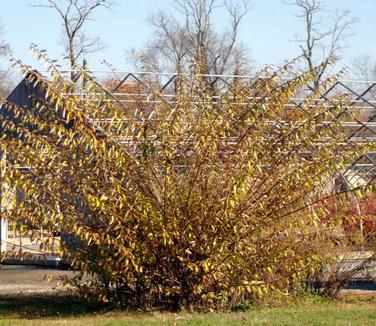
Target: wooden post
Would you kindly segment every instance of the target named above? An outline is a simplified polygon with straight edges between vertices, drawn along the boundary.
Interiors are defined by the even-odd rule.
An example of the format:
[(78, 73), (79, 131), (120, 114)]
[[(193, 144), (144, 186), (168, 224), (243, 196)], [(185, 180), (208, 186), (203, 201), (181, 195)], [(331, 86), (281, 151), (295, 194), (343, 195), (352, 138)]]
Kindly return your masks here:
[(1, 216), (4, 208), (5, 203), (4, 202), (4, 198), (3, 194), (4, 190), (3, 177), (5, 176), (6, 170), (6, 164), (5, 157), (6, 153), (2, 152), (0, 152), (0, 161), (1, 159), (0, 166), (0, 215), (0, 261), (2, 260), (1, 253), (6, 251), (6, 242), (8, 239), (8, 224), (6, 220)]
[[(6, 242), (8, 239), (8, 224), (6, 220), (2, 219), (0, 221), (0, 226), (1, 232), (0, 237), (1, 247), (0, 245), (1, 251), (1, 252), (5, 252), (6, 250), (6, 246), (7, 246)], [(0, 259), (1, 261), (1, 257)]]
[(353, 198), (355, 202), (355, 206), (357, 215), (359, 218), (360, 235), (361, 239), (361, 251), (364, 251), (364, 244), (365, 238), (363, 224), (363, 216), (362, 214), (360, 205), (359, 200), (355, 194), (353, 194)]
[(82, 85), (83, 91), (85, 91), (87, 83), (87, 74), (86, 76), (87, 72), (88, 64), (87, 59), (83, 59), (83, 68)]

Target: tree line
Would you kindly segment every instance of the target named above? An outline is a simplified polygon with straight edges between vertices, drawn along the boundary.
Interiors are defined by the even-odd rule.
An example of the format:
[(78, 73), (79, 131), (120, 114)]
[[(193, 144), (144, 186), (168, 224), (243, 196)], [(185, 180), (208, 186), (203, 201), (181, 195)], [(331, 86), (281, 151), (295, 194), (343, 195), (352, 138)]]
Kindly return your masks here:
[[(153, 38), (142, 47), (128, 51), (127, 57), (136, 70), (183, 72), (194, 72), (199, 69), (206, 74), (233, 74), (237, 75), (250, 73), (252, 69), (252, 59), (248, 50), (242, 43), (239, 36), (242, 23), (252, 15), (252, 5), (250, 0), (173, 0), (168, 10), (161, 10), (152, 14), (148, 20), (154, 30)], [(348, 10), (330, 10), (317, 0), (293, 0), (284, 3), (296, 7), (296, 18), (302, 21), (303, 27), (296, 35), (294, 40), (304, 60), (303, 69), (307, 68), (311, 69), (321, 62), (325, 63), (315, 77), (316, 87), (328, 71), (331, 62), (338, 62), (343, 56), (357, 20)], [(104, 46), (103, 42), (97, 37), (89, 35), (86, 30), (87, 23), (95, 19), (95, 15), (102, 9), (115, 10), (115, 0), (68, 0), (64, 1), (54, 0), (35, 0), (31, 6), (41, 9), (47, 9), (58, 18), (62, 28), (62, 37), (60, 43), (63, 48), (64, 56), (72, 72), (71, 79), (76, 80), (79, 76), (74, 72), (82, 63), (82, 59), (85, 55), (102, 50)], [(352, 72), (361, 79), (372, 79), (376, 74), (375, 64), (368, 56), (355, 58)], [(215, 16), (219, 10), (224, 11), (229, 21), (224, 31), (218, 31)], [(9, 55), (11, 48), (3, 39), (0, 43), (0, 56)], [(10, 83), (4, 73), (0, 78), (0, 83), (5, 87)], [(200, 61), (200, 69), (196, 66)]]

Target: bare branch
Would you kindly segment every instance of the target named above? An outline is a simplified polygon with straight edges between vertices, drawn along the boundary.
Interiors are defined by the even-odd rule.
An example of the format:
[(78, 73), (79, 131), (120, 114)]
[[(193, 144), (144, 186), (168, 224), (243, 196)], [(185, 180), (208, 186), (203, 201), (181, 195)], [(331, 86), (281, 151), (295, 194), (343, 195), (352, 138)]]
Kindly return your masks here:
[[(141, 66), (151, 68), (163, 68), (176, 71), (193, 71), (199, 69), (201, 73), (212, 74), (232, 73), (241, 71), (245, 73), (247, 69), (248, 58), (244, 47), (239, 43), (238, 36), (241, 23), (246, 15), (250, 10), (250, 0), (174, 0), (174, 7), (175, 11), (173, 15), (163, 11), (154, 14), (149, 21), (155, 29), (153, 40), (149, 42), (143, 51), (133, 51), (130, 55), (136, 55), (140, 60)], [(230, 23), (225, 31), (216, 32), (214, 17), (218, 9), (226, 13)], [(157, 65), (150, 63), (154, 60), (158, 61)]]
[[(13, 82), (11, 76), (11, 72), (8, 68), (7, 70), (0, 70), (0, 101), (6, 97), (10, 92), (13, 85)], [(0, 57), (5, 57), (11, 53), (11, 49), (9, 44), (4, 40), (0, 38)], [(0, 23), (0, 35), (4, 34), (3, 33), (3, 27)]]
[(318, 63), (325, 62), (316, 73), (316, 79), (315, 86), (318, 86), (328, 67), (327, 62), (334, 62), (340, 59), (346, 44), (347, 39), (351, 34), (352, 27), (356, 20), (355, 18), (351, 17), (349, 11), (343, 11), (335, 10), (331, 12), (326, 11), (321, 2), (316, 0), (295, 0), (286, 4), (293, 5), (299, 10), (296, 16), (303, 21), (305, 28), (304, 36), (300, 37), (296, 37), (295, 41), (298, 45), (309, 69), (313, 70)]
[[(66, 1), (52, 0), (45, 0), (42, 2), (31, 6), (33, 7), (53, 9), (58, 14), (61, 19), (63, 28), (63, 44), (65, 48), (65, 56), (69, 63), (72, 70), (76, 69), (79, 58), (83, 55), (90, 53), (96, 52), (103, 49), (103, 45), (98, 38), (94, 38), (87, 35), (84, 31), (84, 26), (86, 22), (93, 20), (92, 15), (96, 9), (102, 7), (110, 10), (115, 2), (114, 0), (70, 0)], [(73, 71), (71, 77), (74, 82), (77, 79)]]

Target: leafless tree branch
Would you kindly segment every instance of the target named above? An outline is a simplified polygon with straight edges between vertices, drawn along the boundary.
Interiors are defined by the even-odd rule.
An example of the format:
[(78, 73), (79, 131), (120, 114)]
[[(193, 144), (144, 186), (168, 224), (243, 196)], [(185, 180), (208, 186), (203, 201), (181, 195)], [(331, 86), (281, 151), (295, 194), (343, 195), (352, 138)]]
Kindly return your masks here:
[[(13, 83), (9, 69), (6, 70), (0, 69), (0, 101), (6, 97), (10, 92), (13, 85)], [(9, 44), (4, 40), (0, 38), (0, 57), (5, 57), (12, 52)], [(3, 33), (3, 27), (0, 23), (0, 35), (4, 34)]]
[(325, 9), (321, 2), (317, 0), (295, 0), (286, 4), (297, 6), (298, 10), (297, 17), (302, 20), (305, 26), (305, 30), (304, 35), (295, 39), (307, 64), (308, 68), (313, 70), (314, 66), (319, 62), (324, 62), (320, 70), (316, 72), (316, 79), (315, 86), (318, 86), (326, 71), (330, 62), (335, 62), (339, 60), (346, 46), (346, 42), (352, 31), (352, 27), (357, 20), (350, 16), (350, 12), (346, 10), (342, 11), (336, 10), (329, 12)]
[(96, 52), (104, 48), (98, 37), (91, 37), (84, 32), (84, 27), (85, 23), (93, 19), (92, 17), (96, 9), (102, 7), (110, 10), (115, 1), (111, 0), (43, 0), (43, 2), (32, 5), (34, 7), (53, 9), (59, 16), (62, 22), (63, 30), (63, 44), (65, 48), (65, 55), (70, 65), (72, 71), (71, 75), (72, 81), (77, 81), (77, 75), (74, 71), (78, 67), (78, 62), (81, 56), (90, 53)]
[[(165, 11), (158, 12), (150, 17), (150, 23), (155, 29), (153, 40), (148, 43), (144, 50), (130, 52), (139, 69), (165, 69), (177, 71), (189, 71), (200, 69), (200, 72), (209, 74), (240, 73), (245, 71), (248, 60), (244, 47), (239, 43), (238, 36), (241, 23), (250, 9), (249, 0), (174, 0), (173, 7), (175, 11), (171, 14)], [(229, 19), (228, 27), (225, 31), (217, 32), (215, 24), (215, 16), (216, 10), (222, 10), (226, 12)]]

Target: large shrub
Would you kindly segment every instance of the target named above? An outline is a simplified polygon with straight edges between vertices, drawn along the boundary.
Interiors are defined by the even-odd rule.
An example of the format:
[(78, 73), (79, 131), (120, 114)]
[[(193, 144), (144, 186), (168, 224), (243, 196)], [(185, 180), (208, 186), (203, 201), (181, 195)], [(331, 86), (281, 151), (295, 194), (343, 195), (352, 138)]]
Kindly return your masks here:
[[(51, 81), (19, 64), (31, 84), (40, 88), (45, 96), (36, 98), (34, 108), (16, 107), (8, 102), (5, 107), (14, 114), (3, 117), (0, 147), (6, 155), (5, 182), (19, 192), (19, 203), (5, 213), (12, 220), (53, 230), (58, 223), (62, 233), (59, 251), (65, 260), (87, 277), (85, 282), (77, 282), (82, 293), (101, 300), (143, 306), (168, 306), (174, 308), (191, 305), (227, 305), (249, 298), (260, 298), (269, 293), (285, 294), (331, 252), (329, 241), (324, 254), (320, 248), (327, 237), (326, 229), (332, 222), (320, 223), (326, 208), (322, 201), (338, 191), (331, 185), (335, 175), (371, 146), (348, 144), (339, 122), (349, 119), (346, 98), (338, 97), (320, 101), (321, 94), (331, 86), (335, 77), (323, 82), (320, 88), (307, 93), (307, 86), (311, 85), (315, 74), (311, 70), (289, 79), (290, 64), (275, 72), (264, 71), (247, 83), (236, 78), (220, 96), (213, 96), (204, 76), (179, 76), (174, 95), (166, 99), (158, 91), (155, 83), (148, 84), (151, 93), (146, 102), (135, 100), (129, 105), (107, 93), (87, 74), (84, 95), (75, 95), (71, 91), (74, 85), (65, 80), (53, 64), (48, 67), (53, 72)], [(293, 97), (300, 97), (299, 106), (291, 107)], [(43, 240), (47, 248), (51, 243)]]

